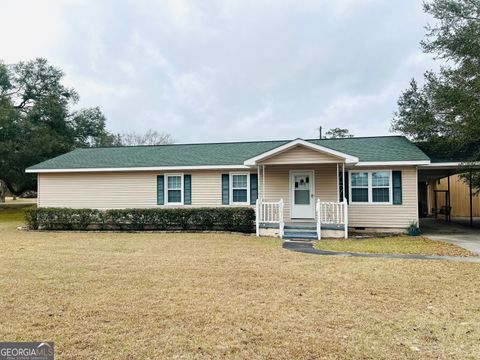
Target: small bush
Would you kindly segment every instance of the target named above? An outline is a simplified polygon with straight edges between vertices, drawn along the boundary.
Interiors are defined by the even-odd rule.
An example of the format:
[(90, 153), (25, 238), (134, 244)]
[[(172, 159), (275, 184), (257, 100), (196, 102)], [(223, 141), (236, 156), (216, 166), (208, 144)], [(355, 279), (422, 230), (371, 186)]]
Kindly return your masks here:
[(217, 208), (172, 208), (107, 210), (58, 208), (33, 208), (26, 211), (25, 218), (29, 229), (52, 230), (112, 230), (135, 231), (150, 230), (173, 231), (229, 231), (249, 233), (254, 231), (255, 214), (254, 209), (247, 207)]

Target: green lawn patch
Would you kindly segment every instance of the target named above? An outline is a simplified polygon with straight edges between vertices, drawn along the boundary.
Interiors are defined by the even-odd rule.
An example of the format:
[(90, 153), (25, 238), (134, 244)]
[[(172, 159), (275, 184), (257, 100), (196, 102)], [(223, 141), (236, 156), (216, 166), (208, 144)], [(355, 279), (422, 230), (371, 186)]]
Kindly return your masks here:
[(422, 237), (395, 236), (393, 237), (374, 238), (364, 239), (321, 240), (315, 243), (314, 248), (322, 250), (327, 250), (345, 252), (368, 253), (403, 254), (437, 255), (444, 256), (475, 256), (471, 252), (455, 245)]
[(28, 204), (18, 204), (13, 205), (5, 204), (0, 206), (0, 224), (10, 223), (14, 222), (19, 224), (17, 225), (23, 225), (25, 222), (25, 209), (33, 207), (36, 205)]

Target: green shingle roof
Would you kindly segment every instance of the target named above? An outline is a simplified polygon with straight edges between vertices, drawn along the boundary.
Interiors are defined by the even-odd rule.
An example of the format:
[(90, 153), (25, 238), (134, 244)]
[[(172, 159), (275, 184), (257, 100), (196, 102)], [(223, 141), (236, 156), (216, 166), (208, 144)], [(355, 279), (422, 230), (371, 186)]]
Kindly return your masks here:
[[(288, 142), (291, 140), (283, 140), (279, 141), (238, 142), (226, 143), (180, 144), (153, 146), (87, 148), (78, 149), (30, 167), (29, 170), (42, 169), (66, 169), (99, 168), (157, 167), (180, 166), (236, 165), (242, 165), (245, 160), (275, 148)], [(362, 161), (406, 161), (429, 160), (427, 156), (415, 145), (403, 136), (384, 136), (380, 137), (350, 138), (346, 139), (313, 139), (307, 141), (358, 157)]]

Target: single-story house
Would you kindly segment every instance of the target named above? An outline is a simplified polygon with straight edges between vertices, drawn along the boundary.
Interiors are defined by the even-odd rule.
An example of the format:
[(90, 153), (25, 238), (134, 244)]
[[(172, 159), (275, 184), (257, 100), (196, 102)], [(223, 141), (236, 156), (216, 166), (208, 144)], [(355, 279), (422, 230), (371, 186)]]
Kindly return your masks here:
[(248, 206), (256, 207), (257, 235), (272, 235), (291, 237), (347, 236), (348, 229), (378, 231), (405, 231), (411, 223), (418, 223), (418, 169), (427, 169), (431, 164), (430, 158), (404, 136), (380, 136), (337, 139), (325, 139), (182, 144), (150, 146), (81, 148), (30, 167), (25, 171), (38, 174), (38, 207), (94, 208), (99, 209), (132, 208)]

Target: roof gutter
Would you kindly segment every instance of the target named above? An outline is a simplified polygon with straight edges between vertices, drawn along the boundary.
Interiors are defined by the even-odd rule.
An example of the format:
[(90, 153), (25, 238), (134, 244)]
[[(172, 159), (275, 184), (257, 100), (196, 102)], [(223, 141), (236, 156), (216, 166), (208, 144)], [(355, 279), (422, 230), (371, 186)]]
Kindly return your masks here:
[(201, 165), (199, 166), (174, 166), (152, 167), (135, 167), (113, 168), (75, 168), (53, 169), (41, 169), (29, 168), (24, 171), (27, 173), (76, 173), (99, 172), (122, 172), (145, 171), (167, 171), (190, 170), (221, 170), (250, 169), (250, 167), (243, 165), (209, 165), (207, 166)]
[(471, 163), (465, 162), (440, 162), (436, 163), (431, 163), (427, 165), (423, 166), (420, 166), (419, 169), (456, 169), (462, 167), (472, 167), (476, 168), (479, 167), (480, 169), (480, 162), (475, 162)]
[(358, 163), (353, 166), (355, 167), (378, 166), (416, 166), (414, 165), (423, 166), (421, 165), (426, 166), (430, 164), (430, 160), (420, 160), (416, 161), (378, 161), (362, 162), (358, 162)]

